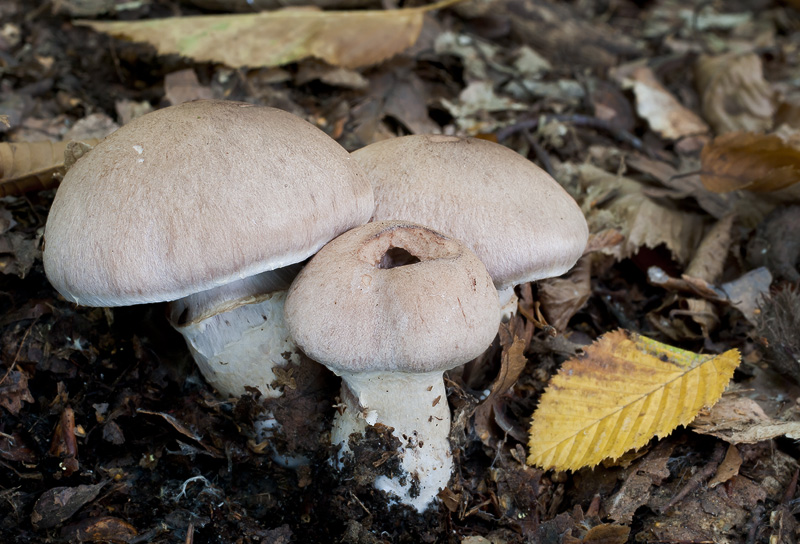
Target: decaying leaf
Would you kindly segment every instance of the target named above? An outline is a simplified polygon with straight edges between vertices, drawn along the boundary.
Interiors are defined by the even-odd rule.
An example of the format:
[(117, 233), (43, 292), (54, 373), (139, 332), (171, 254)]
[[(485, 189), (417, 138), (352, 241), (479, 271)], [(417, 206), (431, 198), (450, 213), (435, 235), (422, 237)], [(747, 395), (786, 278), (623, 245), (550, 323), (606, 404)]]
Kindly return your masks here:
[(638, 114), (647, 121), (651, 129), (667, 139), (674, 140), (690, 136), (701, 135), (709, 133), (709, 127), (699, 116), (684, 106), (659, 82), (651, 69), (645, 66), (639, 66), (632, 70), (628, 76), (623, 79), (623, 85), (632, 89), (636, 97), (636, 109)]
[(57, 487), (44, 492), (35, 503), (31, 517), (34, 528), (43, 529), (54, 527), (69, 518), (87, 503), (95, 499), (106, 482), (101, 482), (94, 485), (81, 485), (74, 487)]
[(749, 191), (771, 193), (785, 189), (800, 180), (800, 137), (784, 137), (778, 134), (760, 134), (745, 132), (732, 132), (718, 137), (704, 146), (701, 156), (702, 164), (701, 180), (707, 189), (717, 192), (724, 192), (745, 189)]
[(542, 304), (542, 310), (551, 325), (558, 331), (563, 331), (569, 321), (583, 306), (591, 295), (591, 255), (584, 255), (576, 264), (570, 272), (562, 277), (545, 279), (538, 282), (539, 298)]
[(764, 132), (772, 127), (777, 104), (775, 93), (763, 76), (761, 58), (753, 53), (739, 54), (734, 52), (715, 56), (703, 55), (696, 61), (695, 72), (699, 91), (701, 95), (704, 116), (718, 134), (739, 131)]
[(630, 523), (637, 509), (648, 502), (651, 496), (652, 489), (657, 486), (670, 475), (668, 463), (676, 444), (671, 440), (666, 440), (661, 442), (627, 470), (627, 476), (620, 489), (605, 501), (605, 507), (611, 520), (621, 523)]
[(728, 448), (725, 457), (719, 466), (714, 476), (708, 483), (709, 487), (713, 488), (720, 484), (725, 483), (738, 474), (743, 461), (735, 445), (731, 444)]
[(743, 397), (732, 396), (724, 398), (708, 412), (700, 415), (692, 422), (692, 428), (695, 432), (714, 436), (732, 444), (752, 444), (782, 436), (786, 436), (793, 439), (800, 439), (800, 422), (781, 421), (770, 418), (754, 400)]
[(277, 66), (297, 61), (307, 57), (316, 57), (336, 66), (354, 68), (375, 64), (389, 58), (414, 44), (422, 28), (423, 17), (426, 12), (448, 6), (460, 0), (444, 0), (438, 3), (416, 8), (396, 10), (324, 11), (309, 9), (288, 9), (276, 11), (244, 14), (182, 17), (136, 21), (78, 21), (78, 23), (119, 38), (152, 44), (160, 54), (178, 54), (202, 62), (220, 62), (232, 67), (256, 67)]
[(593, 466), (606, 458), (615, 459), (630, 449), (642, 446), (655, 436), (664, 437), (677, 427), (691, 422), (702, 408), (712, 405), (718, 400), (740, 361), (739, 350), (731, 350), (721, 355), (699, 355), (666, 345), (623, 329), (605, 335), (586, 349), (584, 356), (568, 360), (552, 379), (534, 415), (530, 431), (528, 464), (559, 470), (576, 470), (585, 466)]
[(579, 169), (581, 184), (586, 190), (582, 206), (591, 233), (599, 233), (607, 229), (617, 229), (624, 237), (624, 242), (614, 247), (601, 248), (602, 252), (620, 259), (627, 258), (638, 252), (641, 247), (654, 248), (662, 244), (671, 252), (676, 261), (683, 263), (689, 260), (703, 232), (703, 217), (698, 215), (660, 204), (647, 197), (643, 192), (642, 184), (631, 179), (609, 173), (589, 164), (583, 164)]
[[(28, 191), (47, 189), (55, 187), (53, 175), (63, 168), (65, 151), (70, 142), (66, 141), (56, 142), (40, 141), (38, 142), (0, 143), (0, 197), (23, 194)], [(98, 142), (94, 139), (84, 142), (89, 145), (94, 145)]]
[(16, 370), (0, 373), (0, 405), (14, 415), (18, 414), (22, 407), (23, 402), (33, 403), (34, 399), (28, 388), (28, 380), (25, 374)]
[(135, 538), (138, 534), (134, 526), (119, 518), (108, 516), (99, 516), (85, 519), (63, 528), (61, 532), (62, 537), (68, 538), (73, 542), (102, 542), (125, 543), (129, 542)]

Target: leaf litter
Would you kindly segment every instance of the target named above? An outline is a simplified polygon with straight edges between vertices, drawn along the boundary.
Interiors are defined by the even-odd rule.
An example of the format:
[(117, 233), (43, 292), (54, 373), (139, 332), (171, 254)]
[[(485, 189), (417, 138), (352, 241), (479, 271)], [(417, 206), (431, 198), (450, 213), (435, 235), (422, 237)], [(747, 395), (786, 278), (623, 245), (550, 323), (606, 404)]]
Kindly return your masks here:
[[(793, 172), (800, 98), (793, 84), (800, 70), (792, 37), (800, 18), (793, 2), (718, 3), (689, 8), (677, 1), (567, 3), (507, 0), (465, 3), (438, 11), (416, 4), (370, 15), (304, 9), (246, 16), (250, 20), (315, 21), (334, 30), (348, 29), (344, 19), (372, 20), (370, 32), (324, 33), (269, 58), (262, 46), (267, 26), (221, 41), (223, 34), (208, 32), (194, 42), (213, 56), (183, 57), (92, 32), (69, 18), (102, 15), (123, 28), (160, 19), (182, 33), (180, 21), (262, 8), (269, 2), (37, 2), (33, 18), (22, 1), (1, 4), (0, 59), (5, 78), (0, 93), (0, 150), (41, 148), (42, 163), (3, 159), (4, 172), (14, 163), (14, 183), (0, 186), (0, 333), (0, 540), (37, 542), (43, 539), (133, 541), (392, 542), (792, 542), (796, 537), (798, 387), (795, 334), (797, 253), (791, 228), (797, 189)], [(380, 428), (359, 456), (355, 480), (343, 480), (329, 471), (327, 433), (336, 403), (337, 379), (312, 363), (285, 378), (287, 398), (269, 403), (255, 396), (220, 400), (195, 372), (180, 338), (167, 327), (160, 307), (82, 309), (63, 302), (46, 283), (40, 255), (42, 229), (64, 159), (55, 149), (72, 139), (103, 137), (77, 128), (118, 124), (170, 103), (210, 96), (280, 107), (306, 118), (351, 150), (379, 139), (411, 133), (471, 134), (500, 141), (549, 169), (582, 205), (591, 226), (591, 244), (579, 265), (565, 277), (519, 286), (520, 310), (491, 350), (470, 366), (448, 374), (448, 401), (454, 411), (452, 440), (456, 470), (437, 510), (421, 518), (386, 508), (368, 480), (393, 466)], [(729, 392), (690, 424), (592, 469), (559, 472), (526, 466), (525, 429), (567, 360), (591, 356), (593, 341), (620, 327), (667, 344), (668, 358), (683, 349), (707, 361), (735, 348), (743, 355)], [(285, 424), (282, 432), (266, 436), (255, 423), (268, 412)], [(303, 455), (309, 464), (291, 468), (276, 451)], [(351, 9), (351, 4), (320, 2), (318, 8)], [(309, 58), (329, 45), (328, 63)], [(381, 35), (381, 48), (369, 45), (368, 36)]]

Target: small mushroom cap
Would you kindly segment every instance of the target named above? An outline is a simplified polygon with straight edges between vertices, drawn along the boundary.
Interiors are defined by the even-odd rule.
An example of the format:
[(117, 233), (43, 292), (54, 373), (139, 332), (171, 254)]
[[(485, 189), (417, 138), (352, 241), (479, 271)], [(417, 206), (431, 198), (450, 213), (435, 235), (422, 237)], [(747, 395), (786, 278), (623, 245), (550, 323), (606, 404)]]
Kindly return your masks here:
[(364, 169), (373, 186), (376, 206), (373, 217), (376, 221), (392, 219), (411, 221), (429, 226), (466, 243), (484, 262), (498, 290), (529, 281), (561, 275), (573, 266), (587, 245), (588, 229), (584, 216), (573, 198), (551, 177), (537, 166), (509, 148), (485, 140), (438, 135), (415, 135), (376, 142), (352, 153)]
[(371, 223), (355, 228), (332, 241), (316, 254), (300, 273), (290, 288), (285, 305), (285, 316), (289, 330), (297, 344), (313, 359), (340, 373), (383, 371), (426, 372), (449, 369), (475, 358), (490, 345), (500, 324), (500, 313), (497, 292), (483, 264), (464, 244), (420, 225), (395, 221)]
[(84, 305), (111, 306), (172, 300), (306, 259), (336, 235), (368, 220), (374, 205), (372, 191), (362, 170), (339, 144), (311, 124), (284, 111), (242, 103), (212, 100), (186, 103), (153, 112), (135, 120), (107, 137), (68, 171), (56, 195), (46, 224), (44, 264), (49, 281), (67, 299)]

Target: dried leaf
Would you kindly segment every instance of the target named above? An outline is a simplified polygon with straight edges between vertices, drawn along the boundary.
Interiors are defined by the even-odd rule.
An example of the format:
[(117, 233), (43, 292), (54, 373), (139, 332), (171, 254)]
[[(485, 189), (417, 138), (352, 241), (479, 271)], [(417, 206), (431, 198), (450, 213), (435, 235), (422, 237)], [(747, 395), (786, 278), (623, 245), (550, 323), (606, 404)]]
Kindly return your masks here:
[(297, 61), (307, 57), (316, 57), (336, 66), (354, 68), (376, 64), (397, 54), (414, 44), (422, 28), (423, 17), (426, 12), (447, 6), (461, 0), (445, 0), (428, 6), (400, 10), (326, 11), (299, 8), (259, 13), (181, 17), (136, 21), (78, 21), (78, 23), (119, 38), (152, 44), (160, 54), (177, 54), (202, 62), (219, 62), (234, 67), (252, 67), (277, 66)]
[(739, 131), (762, 132), (771, 129), (776, 108), (776, 96), (770, 85), (764, 78), (760, 57), (753, 53), (741, 54), (730, 53), (716, 56), (701, 55), (694, 68), (702, 101), (702, 107), (704, 116), (718, 134)]
[[(63, 168), (64, 162), (64, 154), (69, 141), (56, 142), (41, 141), (39, 142), (0, 143), (0, 198), (7, 196), (17, 196), (29, 191), (47, 189), (55, 187), (53, 175)], [(95, 145), (98, 141), (93, 139), (84, 142), (89, 145)]]
[(664, 437), (677, 427), (691, 422), (703, 407), (712, 405), (718, 400), (740, 360), (739, 350), (731, 350), (721, 355), (699, 355), (672, 347), (624, 330), (620, 330), (605, 335), (586, 349), (583, 357), (568, 360), (553, 378), (534, 415), (530, 431), (528, 464), (559, 470), (576, 470), (585, 466), (593, 466), (607, 458), (615, 459), (630, 449), (644, 446), (653, 436)]
[(726, 192), (743, 189), (755, 192), (775, 192), (786, 188), (800, 181), (800, 138), (784, 138), (777, 134), (759, 134), (744, 132), (735, 132), (719, 136), (704, 146), (701, 156), (702, 166), (701, 181), (707, 189), (717, 192)]
[(702, 414), (693, 421), (691, 426), (695, 432), (714, 436), (732, 444), (752, 444), (782, 436), (786, 436), (795, 440), (800, 439), (800, 422), (791, 422), (781, 421), (770, 418), (754, 400), (742, 397), (725, 397), (707, 413)]
[(668, 464), (671, 454), (675, 447), (674, 441), (666, 440), (660, 443), (628, 470), (628, 476), (618, 491), (606, 501), (605, 506), (609, 518), (619, 523), (630, 523), (637, 509), (647, 503), (651, 496), (652, 490), (670, 475)]
[(636, 109), (638, 114), (647, 121), (651, 129), (667, 139), (675, 140), (689, 136), (705, 134), (709, 132), (709, 127), (699, 116), (684, 106), (659, 82), (650, 68), (641, 66), (632, 70), (628, 78), (623, 80), (623, 85), (633, 89), (636, 99)]
[(54, 527), (69, 518), (87, 503), (95, 499), (106, 482), (102, 482), (94, 485), (81, 485), (74, 487), (57, 487), (44, 492), (35, 503), (31, 517), (31, 521), (35, 529), (45, 529)]
[(6, 373), (0, 374), (0, 405), (14, 415), (18, 414), (22, 407), (22, 402), (34, 403), (34, 399), (29, 391), (27, 377), (24, 373), (15, 370)]
[(630, 527), (620, 525), (608, 524), (601, 524), (590, 529), (580, 542), (583, 544), (623, 544), (627, 543), (630, 532)]
[(730, 444), (728, 448), (726, 455), (722, 462), (719, 466), (714, 477), (710, 480), (708, 484), (711, 489), (718, 485), (726, 482), (738, 474), (743, 461), (735, 445)]
[(678, 262), (686, 262), (693, 253), (703, 231), (703, 218), (698, 215), (682, 211), (656, 203), (644, 194), (642, 184), (631, 179), (609, 173), (589, 164), (579, 166), (581, 184), (585, 191), (582, 209), (587, 219), (590, 233), (599, 233), (607, 229), (617, 229), (625, 238), (624, 243), (613, 247), (600, 249), (603, 253), (611, 255), (620, 260), (632, 256), (642, 247), (655, 248), (663, 243)]
[(85, 519), (63, 528), (60, 535), (65, 538), (69, 538), (71, 542), (102, 542), (125, 543), (129, 542), (135, 538), (138, 533), (134, 526), (121, 519), (109, 516), (103, 516)]
[(549, 324), (559, 331), (563, 331), (569, 321), (584, 305), (591, 295), (591, 255), (584, 255), (576, 264), (570, 272), (562, 277), (545, 279), (538, 282), (539, 298), (542, 304), (542, 310), (547, 318)]

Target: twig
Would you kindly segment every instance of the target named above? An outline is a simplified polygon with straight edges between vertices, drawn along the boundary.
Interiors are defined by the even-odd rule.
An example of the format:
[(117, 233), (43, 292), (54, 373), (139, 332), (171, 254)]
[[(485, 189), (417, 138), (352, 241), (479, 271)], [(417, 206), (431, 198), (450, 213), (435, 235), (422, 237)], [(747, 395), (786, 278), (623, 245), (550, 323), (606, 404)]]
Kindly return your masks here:
[(722, 461), (726, 452), (724, 444), (718, 443), (715, 447), (714, 451), (710, 460), (704, 467), (693, 476), (690, 480), (664, 507), (660, 508), (661, 515), (666, 512), (704, 483), (714, 474)]
[(30, 332), (37, 322), (39, 318), (37, 317), (26, 330), (21, 340), (12, 363), (7, 370), (0, 380), (0, 386), (4, 382), (16, 366), (16, 364), (21, 352), (21, 350)]
[(542, 123), (546, 124), (552, 121), (567, 123), (580, 126), (592, 128), (606, 132), (618, 140), (629, 145), (635, 149), (644, 153), (651, 158), (655, 158), (651, 150), (645, 146), (641, 139), (626, 131), (612, 126), (609, 122), (595, 117), (578, 114), (550, 114), (531, 119), (523, 120), (499, 130), (496, 135), (499, 142), (503, 141), (513, 134), (520, 132), (536, 129)]
[(555, 177), (555, 172), (549, 156), (542, 146), (537, 141), (531, 134), (532, 133), (526, 131), (524, 134), (526, 139), (533, 150), (538, 160), (541, 164), (543, 168), (551, 177)]

